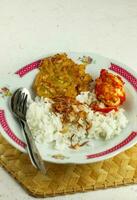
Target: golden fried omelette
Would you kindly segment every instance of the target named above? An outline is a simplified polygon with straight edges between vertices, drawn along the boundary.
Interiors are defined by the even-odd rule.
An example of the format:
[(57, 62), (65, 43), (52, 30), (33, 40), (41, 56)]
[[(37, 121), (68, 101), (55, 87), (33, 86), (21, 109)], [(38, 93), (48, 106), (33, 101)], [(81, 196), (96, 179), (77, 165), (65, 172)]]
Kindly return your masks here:
[(71, 59), (67, 57), (67, 54), (63, 53), (65, 54), (57, 54), (53, 56), (43, 59), (40, 65), (38, 74), (37, 74), (35, 79), (33, 85), (34, 90), (37, 96), (51, 98), (55, 98), (58, 96), (72, 97), (74, 98), (82, 91), (88, 91), (90, 88), (90, 83), (92, 79), (90, 75), (85, 73), (85, 69), (86, 65), (82, 64), (77, 64)]

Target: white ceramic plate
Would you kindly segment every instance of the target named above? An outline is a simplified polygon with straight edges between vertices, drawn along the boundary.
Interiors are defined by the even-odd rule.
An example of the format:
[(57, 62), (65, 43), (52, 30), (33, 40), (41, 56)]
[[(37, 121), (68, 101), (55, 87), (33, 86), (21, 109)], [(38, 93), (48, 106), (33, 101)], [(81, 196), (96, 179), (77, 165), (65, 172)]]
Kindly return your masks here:
[[(47, 161), (57, 163), (77, 163), (82, 164), (95, 162), (107, 159), (127, 149), (137, 143), (137, 73), (125, 65), (115, 61), (111, 59), (106, 58), (96, 54), (90, 53), (67, 53), (72, 59), (79, 63), (83, 61), (83, 56), (89, 56), (92, 58), (92, 62), (87, 66), (86, 71), (91, 74), (94, 79), (98, 76), (101, 69), (103, 68), (107, 69), (116, 74), (120, 75), (125, 82), (126, 91), (127, 95), (127, 99), (123, 107), (126, 111), (126, 114), (129, 121), (128, 125), (121, 134), (108, 141), (98, 140), (93, 140), (93, 147), (88, 147), (84, 146), (77, 150), (67, 150), (59, 151), (51, 149), (47, 146), (37, 144), (41, 154), (44, 160)], [(9, 103), (10, 99), (10, 93), (14, 92), (17, 88), (22, 87), (28, 88), (31, 92), (32, 96), (34, 95), (31, 88), (34, 78), (38, 71), (38, 67), (41, 60), (39, 60), (20, 69), (13, 75), (2, 76), (0, 79), (0, 131), (6, 140), (22, 152), (26, 152), (26, 145), (19, 125), (15, 119), (10, 111)]]

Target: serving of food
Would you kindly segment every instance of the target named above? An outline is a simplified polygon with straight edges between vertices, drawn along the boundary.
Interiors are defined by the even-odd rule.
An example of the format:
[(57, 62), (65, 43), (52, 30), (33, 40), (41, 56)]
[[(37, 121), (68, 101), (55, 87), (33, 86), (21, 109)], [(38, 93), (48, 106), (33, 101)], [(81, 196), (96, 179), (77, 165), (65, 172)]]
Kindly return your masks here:
[[(25, 87), (29, 89), (33, 95), (33, 100), (29, 103), (26, 116), (27, 123), (42, 155), (43, 159), (51, 162), (64, 163), (83, 163), (94, 162), (108, 158), (128, 148), (137, 142), (136, 122), (135, 124), (137, 115), (135, 108), (136, 102), (132, 96), (136, 96), (136, 87), (137, 81), (135, 77), (130, 74), (130, 80), (127, 79), (126, 70), (114, 64), (108, 59), (92, 54), (87, 56), (83, 56), (80, 54), (73, 54), (60, 53), (45, 58), (24, 67), (16, 72), (17, 74), (16, 79), (11, 87), (10, 94), (15, 90), (15, 83), (18, 82), (18, 86)], [(15, 122), (11, 123), (11, 116), (6, 110), (7, 114), (5, 116), (0, 113), (0, 118), (1, 126), (4, 130), (8, 139), (14, 146), (22, 151), (26, 151), (24, 141), (19, 131), (19, 127)], [(6, 108), (5, 100), (6, 96), (3, 99), (3, 104)], [(7, 115), (8, 120), (4, 119)]]
[(77, 64), (65, 54), (57, 54), (43, 60), (40, 65), (38, 74), (36, 76), (33, 85), (34, 92), (37, 96), (35, 100), (29, 105), (27, 113), (27, 121), (32, 133), (38, 142), (49, 143), (54, 148), (59, 150), (66, 148), (79, 149), (79, 148), (92, 143), (92, 139), (101, 139), (108, 140), (121, 133), (121, 132), (127, 125), (128, 121), (124, 113), (124, 109), (120, 107), (125, 101), (126, 97), (124, 83), (120, 76), (110, 73), (106, 70), (102, 69), (98, 78), (94, 82), (92, 75), (85, 72), (86, 64)]

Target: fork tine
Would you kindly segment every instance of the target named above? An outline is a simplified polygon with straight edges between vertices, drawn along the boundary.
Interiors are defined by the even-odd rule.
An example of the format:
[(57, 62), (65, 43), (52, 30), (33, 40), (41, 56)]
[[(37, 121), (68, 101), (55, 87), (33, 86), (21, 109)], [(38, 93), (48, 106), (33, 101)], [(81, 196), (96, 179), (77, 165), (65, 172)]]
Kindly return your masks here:
[(15, 106), (14, 101), (15, 103), (15, 98), (17, 91), (15, 92), (14, 93), (11, 98), (11, 102), (10, 100), (12, 110), (14, 110)]

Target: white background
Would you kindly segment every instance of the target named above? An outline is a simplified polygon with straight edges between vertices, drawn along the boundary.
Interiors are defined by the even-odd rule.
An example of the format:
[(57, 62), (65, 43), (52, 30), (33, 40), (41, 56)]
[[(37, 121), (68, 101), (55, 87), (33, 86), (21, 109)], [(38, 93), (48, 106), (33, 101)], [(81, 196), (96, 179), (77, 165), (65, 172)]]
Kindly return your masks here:
[[(55, 51), (89, 51), (98, 53), (122, 62), (137, 70), (137, 0), (0, 0), (0, 75), (13, 72), (17, 69), (37, 59)], [(133, 185), (114, 189), (110, 189), (65, 196), (52, 198), (56, 200), (86, 200), (90, 199), (95, 200), (122, 200), (137, 200), (137, 185)], [(30, 200), (34, 198), (27, 195), (25, 191), (2, 169), (0, 167), (0, 200)]]

